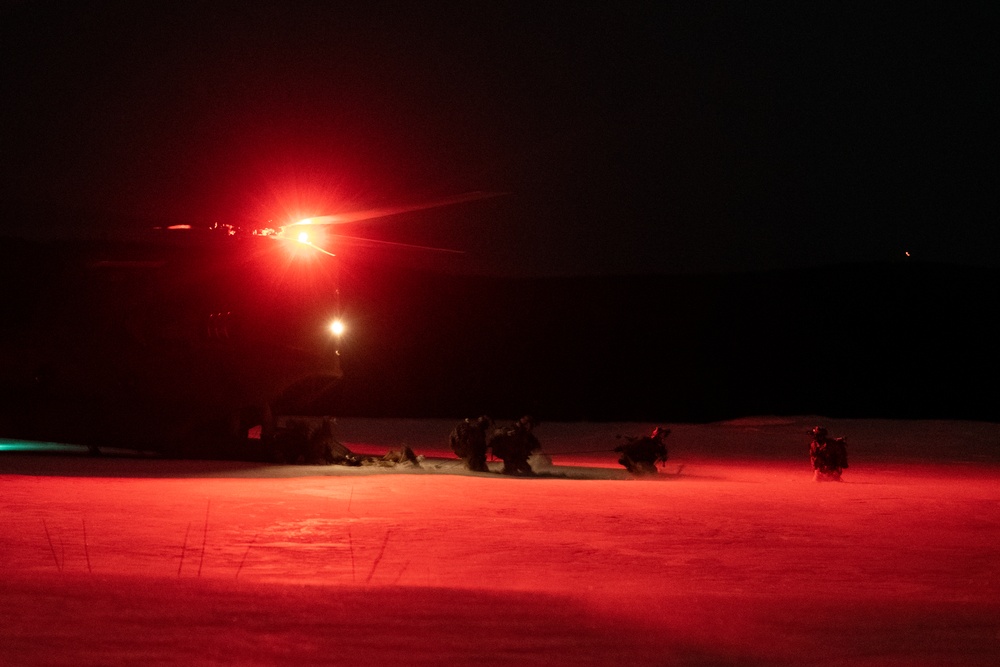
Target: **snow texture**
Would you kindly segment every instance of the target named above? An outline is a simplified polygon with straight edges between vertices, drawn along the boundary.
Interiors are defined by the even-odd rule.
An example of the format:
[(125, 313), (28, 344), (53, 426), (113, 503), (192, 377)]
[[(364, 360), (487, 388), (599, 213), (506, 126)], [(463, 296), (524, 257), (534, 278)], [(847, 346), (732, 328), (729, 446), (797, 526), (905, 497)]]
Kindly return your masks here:
[[(993, 665), (1000, 663), (1000, 596), (995, 574), (1000, 558), (1000, 424), (765, 417), (702, 425), (670, 424), (670, 459), (657, 477), (634, 479), (615, 460), (616, 436), (647, 433), (654, 424), (542, 423), (536, 430), (545, 454), (531, 479), (464, 471), (447, 447), (453, 422), (437, 420), (345, 420), (339, 435), (355, 452), (379, 454), (406, 443), (423, 457), (420, 468), (272, 466), (235, 462), (162, 460), (120, 451), (93, 458), (73, 447), (0, 452), (0, 665), (134, 664), (683, 665)], [(850, 463), (842, 483), (814, 483), (809, 467), (807, 430), (818, 423), (848, 440)]]

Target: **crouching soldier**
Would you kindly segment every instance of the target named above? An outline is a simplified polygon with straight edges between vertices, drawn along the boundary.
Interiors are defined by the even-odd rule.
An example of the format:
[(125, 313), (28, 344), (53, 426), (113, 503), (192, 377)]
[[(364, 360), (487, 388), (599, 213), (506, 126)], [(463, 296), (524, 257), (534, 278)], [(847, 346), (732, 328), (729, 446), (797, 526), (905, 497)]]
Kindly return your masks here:
[(470, 471), (488, 472), (488, 467), (486, 463), (487, 447), (487, 432), (491, 429), (493, 422), (488, 416), (484, 415), (472, 420), (467, 418), (457, 425), (450, 435), (450, 444), (453, 451), (463, 462)]
[(636, 437), (626, 436), (627, 443), (615, 447), (614, 451), (621, 453), (619, 461), (628, 471), (634, 474), (657, 474), (657, 462), (665, 463), (668, 457), (668, 453), (664, 440), (670, 433), (669, 429), (661, 427), (655, 427), (649, 436)]
[(844, 438), (832, 438), (828, 437), (826, 428), (817, 425), (808, 433), (814, 437), (810, 445), (810, 458), (814, 471), (814, 481), (842, 481), (841, 477), (843, 469), (848, 468), (846, 442)]
[(509, 475), (532, 475), (533, 471), (528, 462), (529, 457), (542, 447), (532, 431), (538, 423), (532, 416), (524, 416), (510, 427), (496, 430), (488, 443), (493, 455), (503, 460), (504, 465), (501, 473)]

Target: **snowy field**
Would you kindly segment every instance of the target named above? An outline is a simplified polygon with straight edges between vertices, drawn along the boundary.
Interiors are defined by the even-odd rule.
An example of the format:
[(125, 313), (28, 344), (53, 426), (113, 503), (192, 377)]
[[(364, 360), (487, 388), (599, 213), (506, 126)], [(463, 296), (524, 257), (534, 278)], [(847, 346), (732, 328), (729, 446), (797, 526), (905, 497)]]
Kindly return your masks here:
[[(710, 425), (671, 425), (670, 459), (657, 478), (632, 479), (615, 460), (615, 435), (645, 433), (653, 424), (542, 423), (535, 431), (552, 463), (535, 479), (463, 472), (446, 447), (453, 421), (345, 420), (339, 425), (342, 441), (357, 452), (380, 454), (405, 443), (425, 458), (420, 468), (277, 467), (247, 463), (158, 460), (115, 451), (93, 459), (72, 446), (22, 452), (18, 443), (0, 440), (0, 665), (152, 664), (605, 665), (1000, 665), (1000, 425), (970, 422), (869, 421), (810, 418), (748, 418)], [(840, 484), (811, 481), (806, 430), (817, 423), (847, 438), (851, 465)]]

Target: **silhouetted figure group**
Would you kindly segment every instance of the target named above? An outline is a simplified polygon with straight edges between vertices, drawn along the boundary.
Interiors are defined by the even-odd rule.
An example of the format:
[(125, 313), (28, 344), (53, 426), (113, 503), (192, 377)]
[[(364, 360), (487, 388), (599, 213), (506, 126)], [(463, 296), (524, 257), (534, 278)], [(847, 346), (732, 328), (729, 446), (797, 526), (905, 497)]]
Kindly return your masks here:
[[(465, 419), (454, 428), (450, 435), (451, 448), (469, 471), (488, 472), (487, 453), (503, 461), (502, 473), (506, 475), (535, 475), (529, 461), (532, 455), (542, 449), (533, 431), (539, 422), (528, 414), (507, 427), (494, 428), (492, 419), (485, 415), (472, 419)], [(618, 461), (629, 472), (638, 476), (658, 474), (658, 464), (665, 464), (669, 455), (665, 440), (671, 433), (669, 428), (657, 426), (646, 436), (624, 436), (625, 442), (613, 449), (621, 455)], [(848, 467), (846, 441), (842, 437), (830, 438), (825, 427), (817, 426), (808, 432), (813, 437), (810, 447), (810, 459), (816, 481), (842, 481), (842, 471)]]
[(813, 436), (810, 446), (810, 458), (814, 471), (814, 481), (842, 481), (841, 477), (843, 469), (848, 468), (846, 442), (844, 438), (829, 438), (825, 427), (816, 426), (808, 433)]
[(493, 420), (484, 415), (474, 419), (466, 419), (459, 423), (451, 433), (449, 437), (451, 448), (469, 470), (477, 472), (489, 472), (486, 461), (488, 451), (503, 461), (502, 473), (508, 475), (530, 475), (535, 474), (529, 463), (531, 455), (542, 448), (533, 431), (539, 422), (528, 414), (508, 427), (493, 429)]

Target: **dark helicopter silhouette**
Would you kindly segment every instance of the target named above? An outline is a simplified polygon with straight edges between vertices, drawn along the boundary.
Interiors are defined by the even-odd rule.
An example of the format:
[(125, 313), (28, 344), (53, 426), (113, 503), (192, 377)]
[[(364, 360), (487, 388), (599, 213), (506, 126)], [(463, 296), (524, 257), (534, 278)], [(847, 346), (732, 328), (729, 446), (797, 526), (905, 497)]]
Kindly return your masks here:
[(149, 239), (124, 242), (85, 240), (37, 241), (10, 239), (0, 245), (0, 308), (0, 437), (86, 444), (95, 452), (103, 445), (152, 450), (168, 456), (274, 460), (270, 436), (291, 416), (331, 417), (336, 385), (342, 376), (340, 340), (345, 324), (341, 319), (337, 253), (329, 248), (339, 240), (447, 252), (459, 251), (336, 235), (335, 225), (495, 196), (478, 191), (418, 205), (316, 217), (279, 227), (244, 229), (224, 224), (202, 229), (181, 225), (151, 230)]

